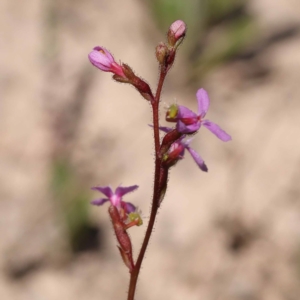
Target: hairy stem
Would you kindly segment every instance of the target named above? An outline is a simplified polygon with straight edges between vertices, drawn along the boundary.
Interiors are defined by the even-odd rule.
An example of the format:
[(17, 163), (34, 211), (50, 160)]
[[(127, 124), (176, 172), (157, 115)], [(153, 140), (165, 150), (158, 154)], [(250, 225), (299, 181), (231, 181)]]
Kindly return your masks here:
[(151, 103), (152, 104), (153, 122), (154, 139), (155, 147), (155, 165), (154, 184), (154, 188), (152, 202), (151, 212), (149, 221), (146, 232), (140, 252), (134, 268), (131, 273), (128, 295), (128, 300), (134, 300), (135, 291), (138, 278), (143, 259), (152, 233), (155, 222), (156, 217), (159, 206), (160, 190), (159, 191), (160, 183), (160, 176), (161, 160), (159, 155), (160, 149), (159, 124), (159, 105), (161, 93), (164, 81), (167, 74), (166, 70), (162, 68), (160, 74), (158, 85), (155, 97)]

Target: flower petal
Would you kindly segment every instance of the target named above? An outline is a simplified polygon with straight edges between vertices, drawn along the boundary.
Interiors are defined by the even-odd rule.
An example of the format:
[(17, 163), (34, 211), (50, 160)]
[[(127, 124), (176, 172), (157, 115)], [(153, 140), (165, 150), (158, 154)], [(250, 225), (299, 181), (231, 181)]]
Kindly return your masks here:
[(202, 171), (207, 172), (208, 170), (208, 169), (205, 163), (204, 164), (204, 160), (201, 157), (195, 150), (188, 146), (186, 148), (189, 152), (194, 160)]
[(119, 197), (121, 197), (128, 193), (133, 191), (137, 189), (138, 187), (138, 185), (135, 185), (127, 187), (122, 187), (120, 186), (116, 189), (115, 194), (116, 195)]
[(128, 202), (122, 201), (122, 205), (126, 212), (128, 214), (132, 212), (135, 212), (136, 210), (136, 208), (132, 203)]
[(115, 62), (113, 57), (110, 53), (109, 51), (102, 47), (98, 46), (94, 47), (93, 51), (89, 53), (88, 57), (91, 63), (96, 67), (103, 71), (110, 72), (108, 71), (112, 71), (113, 65)]
[(203, 126), (204, 126), (208, 129), (220, 139), (225, 142), (229, 141), (231, 140), (231, 136), (229, 135), (216, 124), (208, 120), (205, 120), (201, 122)]
[(187, 139), (183, 140), (184, 137), (185, 139), (185, 137), (184, 135), (182, 139), (181, 142), (185, 147), (186, 148), (187, 148), (194, 138), (194, 137)]
[(91, 200), (91, 204), (95, 205), (100, 206), (107, 202), (108, 200), (109, 202), (109, 199), (101, 198), (100, 199), (96, 199), (92, 201)]
[[(164, 132), (167, 133), (175, 129), (173, 128), (168, 127), (160, 126), (159, 129)], [(154, 127), (154, 126), (150, 124), (147, 125), (152, 128)]]
[(102, 193), (109, 198), (111, 198), (114, 193), (113, 193), (112, 189), (108, 186), (106, 187), (93, 187), (90, 189), (95, 190), (96, 190)]
[(177, 125), (176, 127), (178, 131), (178, 132), (183, 133), (193, 133), (197, 131), (198, 131), (201, 126), (201, 122), (194, 123), (190, 125), (185, 125), (182, 121), (178, 120), (176, 125)]
[(196, 94), (198, 105), (198, 115), (199, 115), (203, 118), (206, 114), (209, 108), (210, 102), (208, 94), (203, 88), (202, 88), (198, 90)]
[(114, 58), (110, 52), (106, 49), (103, 47), (97, 46), (92, 49), (98, 51), (99, 51), (103, 53), (104, 51), (104, 53), (111, 62), (114, 62)]
[(164, 132), (167, 133), (175, 129), (168, 127), (160, 126), (159, 129)]
[(107, 72), (111, 70), (111, 63), (109, 59), (102, 53), (98, 51), (94, 50), (90, 52), (88, 56), (91, 63), (96, 67), (103, 71), (105, 71)]
[(174, 36), (176, 40), (177, 40), (185, 35), (186, 29), (186, 24), (181, 20), (176, 20), (176, 21), (172, 23), (169, 29), (169, 30)]
[(180, 119), (182, 118), (187, 119), (192, 118), (190, 119), (196, 118), (197, 120), (197, 114), (192, 111), (188, 108), (184, 106), (179, 105), (178, 108), (178, 113), (177, 118)]

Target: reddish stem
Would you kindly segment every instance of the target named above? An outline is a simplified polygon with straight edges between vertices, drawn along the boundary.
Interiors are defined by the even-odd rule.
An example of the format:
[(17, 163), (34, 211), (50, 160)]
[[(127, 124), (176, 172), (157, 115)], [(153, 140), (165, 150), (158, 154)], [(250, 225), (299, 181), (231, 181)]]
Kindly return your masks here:
[(151, 101), (153, 117), (154, 142), (155, 144), (155, 165), (154, 184), (154, 188), (152, 202), (151, 213), (144, 240), (134, 268), (131, 273), (130, 281), (129, 286), (128, 296), (127, 300), (134, 300), (135, 293), (137, 281), (139, 274), (142, 262), (150, 239), (159, 206), (160, 190), (160, 175), (161, 161), (159, 153), (160, 151), (159, 123), (159, 105), (161, 93), (164, 81), (167, 74), (167, 69), (161, 68), (160, 76), (156, 93), (155, 98)]

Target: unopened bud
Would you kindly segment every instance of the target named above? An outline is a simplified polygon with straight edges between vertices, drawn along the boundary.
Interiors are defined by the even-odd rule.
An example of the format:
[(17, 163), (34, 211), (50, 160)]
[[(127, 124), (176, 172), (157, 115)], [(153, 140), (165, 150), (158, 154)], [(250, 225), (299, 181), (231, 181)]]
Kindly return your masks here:
[(173, 22), (170, 27), (168, 33), (168, 41), (170, 46), (175, 46), (176, 44), (176, 47), (180, 44), (185, 36), (186, 32), (186, 25), (182, 20), (178, 20), (174, 22)]
[(156, 47), (156, 57), (158, 61), (161, 65), (164, 64), (165, 64), (166, 57), (168, 56), (169, 50), (166, 44), (162, 42)]
[(96, 67), (103, 71), (107, 72), (111, 72), (119, 76), (119, 77), (123, 77), (125, 76), (123, 72), (122, 68), (114, 59), (114, 58), (110, 52), (104, 48), (99, 46), (97, 46), (89, 53), (88, 57), (91, 63)]
[(163, 157), (162, 162), (165, 167), (169, 168), (175, 165), (178, 161), (179, 160), (183, 158), (185, 148), (183, 144), (180, 142), (174, 142), (171, 146), (168, 152), (163, 155)]
[(160, 157), (162, 157), (163, 159), (164, 156), (168, 151), (173, 143), (177, 140), (182, 137), (183, 134), (177, 131), (177, 129), (174, 129), (166, 134), (163, 139), (161, 144), (160, 153)]

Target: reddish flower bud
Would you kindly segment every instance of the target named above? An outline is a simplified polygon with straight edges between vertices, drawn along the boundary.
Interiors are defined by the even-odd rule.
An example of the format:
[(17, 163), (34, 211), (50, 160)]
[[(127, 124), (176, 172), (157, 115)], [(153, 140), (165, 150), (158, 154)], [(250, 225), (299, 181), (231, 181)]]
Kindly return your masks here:
[[(160, 130), (167, 133), (163, 140), (163, 144), (160, 150), (160, 154), (162, 158), (162, 167), (168, 168), (174, 165), (178, 160), (184, 157), (185, 148), (189, 152), (192, 157), (201, 170), (207, 172), (208, 170), (206, 165), (200, 155), (193, 149), (190, 146), (191, 139), (189, 140), (184, 140), (186, 135), (181, 135), (181, 137), (175, 140), (172, 145), (168, 146), (171, 141), (177, 137), (181, 133), (169, 127), (159, 127)], [(164, 144), (165, 141), (165, 146)]]
[(168, 33), (168, 41), (170, 46), (175, 46), (177, 43), (177, 47), (180, 44), (184, 37), (186, 33), (186, 25), (182, 20), (178, 20), (174, 22), (173, 22), (170, 27)]
[(172, 166), (174, 166), (178, 161), (184, 157), (185, 147), (185, 145), (179, 140), (178, 142), (174, 142), (171, 146), (167, 153), (164, 154), (162, 159), (163, 165), (169, 168)]
[(177, 140), (183, 136), (183, 134), (179, 132), (175, 129), (170, 129), (164, 137), (162, 142), (160, 152), (160, 156), (163, 157), (167, 152), (172, 144)]

